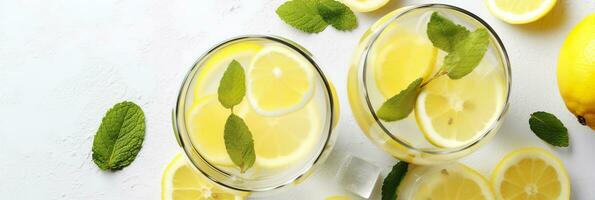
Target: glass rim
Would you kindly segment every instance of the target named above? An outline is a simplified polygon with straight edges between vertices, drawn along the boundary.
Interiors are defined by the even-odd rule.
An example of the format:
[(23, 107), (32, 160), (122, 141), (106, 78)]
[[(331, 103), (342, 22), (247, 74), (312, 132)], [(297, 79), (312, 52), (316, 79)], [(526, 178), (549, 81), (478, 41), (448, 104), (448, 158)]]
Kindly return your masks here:
[[(262, 192), (269, 191), (285, 187), (302, 178), (315, 168), (315, 166), (323, 162), (325, 158), (325, 152), (330, 151), (334, 142), (333, 128), (335, 124), (336, 117), (335, 113), (337, 112), (335, 102), (336, 98), (333, 94), (331, 84), (310, 52), (300, 45), (288, 39), (274, 35), (266, 35), (251, 34), (237, 36), (224, 40), (212, 46), (195, 61), (185, 76), (180, 88), (172, 114), (172, 119), (175, 137), (178, 143), (194, 167), (210, 180), (224, 187), (235, 190), (245, 192)], [(185, 119), (185, 106), (187, 94), (195, 75), (199, 74), (198, 70), (202, 67), (200, 63), (213, 53), (219, 50), (225, 45), (247, 39), (263, 39), (278, 43), (295, 51), (306, 59), (315, 70), (322, 81), (324, 88), (324, 92), (327, 97), (326, 99), (328, 103), (326, 107), (330, 111), (326, 114), (327, 121), (322, 132), (325, 137), (325, 141), (317, 147), (318, 151), (309, 159), (309, 163), (305, 165), (295, 174), (282, 183), (263, 187), (242, 187), (235, 185), (226, 183), (210, 174), (199, 166), (199, 165), (191, 155), (198, 155), (199, 159), (198, 162), (205, 164), (220, 177), (232, 177), (233, 175), (220, 169), (209, 162), (195, 147), (191, 141), (185, 141), (182, 134), (188, 135)], [(188, 144), (190, 148), (186, 148)]]
[[(368, 111), (372, 116), (375, 122), (380, 128), (382, 132), (401, 145), (409, 149), (422, 153), (437, 155), (445, 155), (458, 153), (471, 148), (490, 135), (494, 134), (492, 132), (502, 120), (508, 109), (510, 100), (512, 78), (510, 61), (507, 52), (501, 39), (489, 24), (476, 15), (462, 8), (446, 4), (434, 4), (423, 4), (403, 7), (405, 10), (383, 23), (381, 27), (370, 36), (370, 39), (366, 45), (362, 55), (358, 55), (363, 58), (358, 65), (360, 68), (360, 84), (363, 83), (363, 91), (365, 102)], [(495, 41), (497, 53), (500, 58), (497, 60), (501, 61), (505, 69), (507, 93), (504, 106), (501, 109), (498, 117), (482, 135), (468, 144), (458, 147), (445, 150), (439, 150), (419, 148), (413, 146), (393, 135), (389, 129), (385, 127), (384, 123), (379, 118), (372, 104), (369, 96), (367, 80), (366, 76), (368, 56), (372, 47), (380, 36), (390, 24), (404, 15), (416, 10), (426, 8), (437, 8), (455, 11), (469, 17), (477, 22), (487, 29), (490, 34)]]

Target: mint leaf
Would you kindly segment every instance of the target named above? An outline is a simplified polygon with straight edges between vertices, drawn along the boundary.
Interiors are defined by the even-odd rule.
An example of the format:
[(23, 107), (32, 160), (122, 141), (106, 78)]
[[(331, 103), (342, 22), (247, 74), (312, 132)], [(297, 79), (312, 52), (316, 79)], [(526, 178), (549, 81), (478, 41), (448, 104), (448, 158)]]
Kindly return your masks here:
[(356, 28), (358, 24), (357, 25), (357, 20), (355, 15), (350, 9), (350, 8), (340, 2), (333, 0), (320, 0), (317, 5), (317, 9), (320, 15), (322, 16), (323, 20), (330, 24), (335, 28), (342, 31), (351, 30)]
[(379, 118), (385, 121), (395, 121), (400, 120), (407, 117), (412, 111), (414, 107), (419, 90), (423, 79), (422, 78), (418, 78), (410, 84), (407, 88), (403, 90), (398, 94), (390, 98), (385, 102), (382, 105), (378, 111), (377, 114)]
[(533, 132), (541, 139), (546, 142), (554, 146), (563, 147), (569, 147), (569, 138), (567, 128), (563, 124), (558, 118), (552, 114), (545, 112), (536, 112), (532, 114), (529, 120), (530, 127)]
[(240, 171), (243, 173), (253, 165), (255, 161), (255, 156), (254, 143), (251, 132), (243, 120), (243, 119), (232, 113), (228, 118), (225, 125), (224, 132), (224, 137), (225, 145), (227, 152), (232, 160), (236, 165), (240, 167)]
[(469, 33), (469, 31), (463, 26), (456, 24), (452, 21), (440, 15), (436, 12), (434, 12), (431, 17), (427, 25), (427, 33), (428, 37), (432, 42), (434, 46), (443, 50), (447, 52), (451, 52), (455, 49), (456, 44), (466, 38)]
[(279, 7), (276, 11), (277, 15), (286, 23), (302, 31), (309, 33), (318, 33), (324, 30), (328, 25), (319, 13), (317, 7), (318, 0), (292, 0), (286, 2)]
[(245, 94), (245, 73), (240, 63), (235, 60), (233, 60), (228, 66), (221, 79), (218, 89), (218, 98), (220, 103), (226, 108), (231, 108), (241, 102)]
[(116, 170), (121, 169), (131, 164), (134, 160), (141, 149), (145, 133), (145, 118), (142, 109), (137, 105), (131, 102), (125, 101), (115, 105), (106, 113), (96, 134), (94, 137), (92, 149), (92, 158), (99, 168), (103, 170)]
[(484, 28), (480, 28), (472, 32), (465, 38), (461, 41), (457, 43), (454, 50), (445, 57), (444, 62), (444, 68), (448, 73), (449, 78), (454, 79), (459, 79), (463, 77), (474, 70), (483, 58), (488, 46), (489, 42), (489, 36), (488, 31)]
[(405, 176), (408, 170), (408, 163), (400, 161), (395, 165), (393, 167), (391, 171), (384, 180), (383, 182), (382, 189), (382, 193), (381, 191), (382, 196), (381, 199), (384, 200), (396, 200), (398, 196), (397, 191), (398, 191), (398, 187), (400, 183)]

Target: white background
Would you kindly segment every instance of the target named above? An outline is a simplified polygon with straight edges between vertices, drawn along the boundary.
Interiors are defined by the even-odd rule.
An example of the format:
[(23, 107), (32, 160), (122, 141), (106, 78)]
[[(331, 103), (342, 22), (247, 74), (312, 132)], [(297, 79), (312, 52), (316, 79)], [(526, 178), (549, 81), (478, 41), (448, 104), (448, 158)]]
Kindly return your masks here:
[[(338, 32), (331, 27), (319, 34), (304, 34), (284, 24), (274, 12), (283, 0), (176, 0), (172, 1), (136, 0), (68, 1), (64, 0), (0, 0), (0, 199), (160, 199), (160, 180), (163, 169), (173, 156), (180, 152), (172, 133), (170, 114), (182, 79), (197, 57), (214, 44), (231, 37), (243, 34), (271, 34), (283, 36), (301, 44), (314, 54), (326, 75), (337, 87), (342, 112), (337, 132), (339, 136), (335, 149), (337, 153), (355, 155), (374, 163), (386, 173), (396, 161), (367, 140), (356, 125), (347, 101), (346, 84), (348, 64), (357, 41), (370, 24), (386, 13), (404, 5), (431, 2), (393, 0), (381, 10), (370, 13), (358, 13), (359, 27), (352, 32)], [(595, 11), (595, 0), (561, 0), (545, 19), (526, 25), (509, 25), (490, 15), (483, 1), (453, 1), (438, 1), (456, 5), (476, 14), (491, 24), (503, 40), (511, 59), (513, 79), (511, 107), (500, 131), (490, 143), (462, 160), (487, 176), (500, 158), (509, 151), (523, 146), (542, 146), (558, 155), (567, 167), (572, 183), (573, 199), (591, 199), (595, 197), (595, 132), (579, 125), (566, 109), (558, 92), (556, 80), (556, 63), (560, 47), (569, 30), (584, 17)], [(90, 157), (93, 136), (106, 110), (116, 103), (125, 100), (134, 101), (145, 110), (147, 128), (144, 146), (132, 165), (119, 172), (105, 172), (98, 169)], [(561, 149), (548, 147), (530, 131), (528, 123), (529, 113), (541, 110), (554, 113), (566, 124), (570, 134), (570, 148)], [(316, 176), (305, 184), (272, 199), (323, 199), (326, 195), (345, 193), (327, 178)]]

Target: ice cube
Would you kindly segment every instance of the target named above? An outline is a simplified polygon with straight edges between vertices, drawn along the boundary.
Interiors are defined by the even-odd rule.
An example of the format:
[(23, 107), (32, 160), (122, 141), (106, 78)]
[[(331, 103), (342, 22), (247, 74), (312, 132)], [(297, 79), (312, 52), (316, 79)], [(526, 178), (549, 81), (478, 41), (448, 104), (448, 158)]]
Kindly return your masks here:
[(365, 199), (368, 199), (374, 189), (380, 174), (380, 168), (373, 164), (369, 162), (354, 156), (349, 156), (339, 170), (336, 175), (338, 183), (343, 189), (353, 193)]

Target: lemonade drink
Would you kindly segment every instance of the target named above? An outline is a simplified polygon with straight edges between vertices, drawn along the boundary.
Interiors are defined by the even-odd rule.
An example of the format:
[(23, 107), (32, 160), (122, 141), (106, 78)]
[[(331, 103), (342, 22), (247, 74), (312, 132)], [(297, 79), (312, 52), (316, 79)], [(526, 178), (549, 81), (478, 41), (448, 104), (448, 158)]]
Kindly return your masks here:
[[(333, 143), (331, 130), (336, 121), (336, 100), (331, 87), (309, 55), (304, 49), (287, 40), (275, 37), (261, 36), (252, 36), (233, 39), (215, 47), (199, 60), (188, 76), (183, 86), (174, 117), (180, 141), (186, 153), (194, 165), (210, 179), (229, 188), (247, 191), (265, 191), (291, 183), (311, 171), (312, 167), (322, 161)], [(240, 148), (226, 143), (240, 140), (243, 138), (228, 138), (224, 133), (227, 128), (226, 122), (231, 113), (241, 118), (250, 131), (253, 140), (254, 164), (244, 170), (232, 160), (229, 148)], [(220, 96), (234, 91), (221, 91), (222, 78), (233, 61), (237, 62), (244, 72), (245, 95), (238, 104), (230, 108), (223, 107)]]
[[(475, 16), (459, 8), (443, 5), (422, 5), (413, 7), (405, 7), (388, 14), (375, 23), (362, 37), (354, 55), (348, 78), (348, 89), (351, 108), (359, 125), (370, 139), (384, 150), (399, 159), (418, 164), (435, 164), (456, 159), (470, 153), (494, 133), (507, 106), (510, 83), (509, 65), (505, 51), (496, 34), (485, 23)], [(447, 52), (435, 46), (428, 36), (427, 26), (434, 12), (472, 31), (479, 28), (485, 28), (489, 34), (489, 44), (483, 57), (475, 69), (462, 78), (454, 80), (445, 74), (442, 68)], [(380, 120), (377, 112), (385, 101), (407, 88), (409, 84), (419, 78), (423, 79), (413, 110), (406, 118), (396, 121)]]

